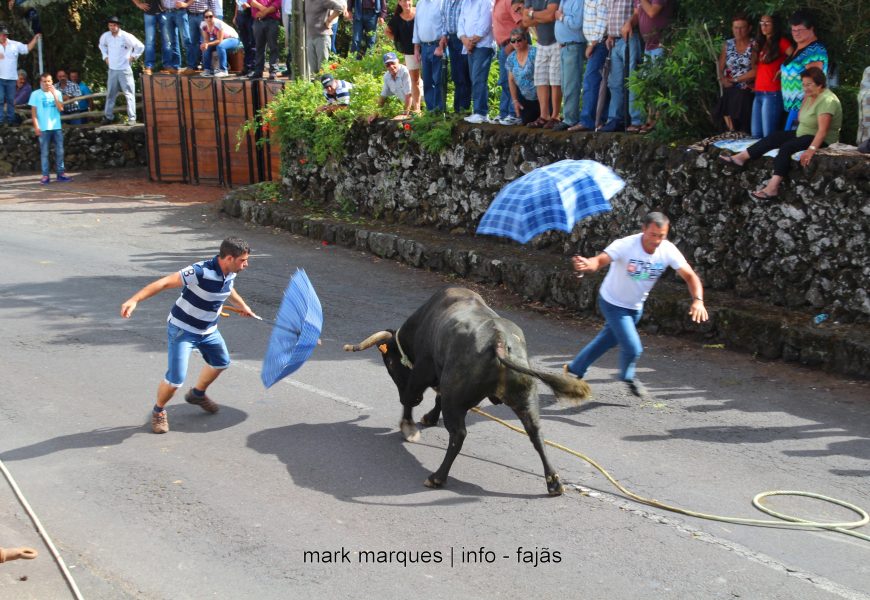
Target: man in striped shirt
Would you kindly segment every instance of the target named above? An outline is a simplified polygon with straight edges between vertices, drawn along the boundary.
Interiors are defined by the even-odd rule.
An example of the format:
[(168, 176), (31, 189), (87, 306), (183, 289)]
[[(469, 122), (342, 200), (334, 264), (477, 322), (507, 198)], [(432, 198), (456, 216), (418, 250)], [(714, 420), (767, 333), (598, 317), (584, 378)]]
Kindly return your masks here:
[(158, 386), (157, 401), (152, 411), (151, 420), (153, 433), (167, 433), (169, 428), (165, 407), (184, 382), (191, 351), (196, 347), (206, 362), (195, 386), (184, 396), (187, 402), (198, 406), (210, 413), (216, 413), (220, 407), (205, 394), (206, 390), (230, 364), (230, 358), (224, 341), (216, 327), (224, 303), (228, 298), (243, 316), (257, 317), (234, 288), (234, 278), (249, 265), (249, 245), (241, 239), (230, 237), (222, 242), (218, 255), (209, 260), (200, 261), (147, 285), (121, 305), (121, 316), (129, 319), (139, 302), (168, 289), (183, 288), (169, 315), (167, 328), (168, 344), (168, 369), (164, 379)]

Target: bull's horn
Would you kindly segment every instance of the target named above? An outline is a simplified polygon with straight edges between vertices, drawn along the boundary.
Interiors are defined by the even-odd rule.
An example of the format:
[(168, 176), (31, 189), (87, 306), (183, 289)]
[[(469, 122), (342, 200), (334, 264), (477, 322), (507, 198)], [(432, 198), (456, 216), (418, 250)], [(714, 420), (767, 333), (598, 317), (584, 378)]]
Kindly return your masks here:
[(372, 346), (392, 339), (393, 335), (391, 332), (385, 330), (376, 333), (370, 336), (358, 344), (354, 345), (347, 344), (343, 347), (345, 351), (351, 351), (355, 352), (367, 349)]

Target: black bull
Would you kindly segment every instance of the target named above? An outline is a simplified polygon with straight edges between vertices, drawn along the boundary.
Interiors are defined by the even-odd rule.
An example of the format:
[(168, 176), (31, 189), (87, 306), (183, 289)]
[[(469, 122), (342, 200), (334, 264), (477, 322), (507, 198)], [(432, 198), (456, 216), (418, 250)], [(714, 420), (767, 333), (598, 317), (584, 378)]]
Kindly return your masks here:
[(515, 412), (541, 458), (549, 495), (557, 495), (564, 492), (559, 477), (547, 459), (540, 433), (539, 406), (534, 378), (541, 380), (552, 389), (560, 401), (576, 404), (591, 394), (587, 382), (572, 376), (535, 369), (529, 365), (523, 332), (517, 325), (494, 312), (476, 292), (463, 288), (447, 288), (435, 294), (404, 322), (398, 331), (388, 330), (375, 333), (359, 344), (343, 346), (346, 351), (358, 351), (374, 346), (378, 347), (388, 371), (398, 388), (403, 411), (400, 427), (407, 441), (417, 441), (419, 434), (413, 420), (412, 409), (421, 403), (425, 389), (432, 387), (437, 393), (434, 408), (420, 420), (423, 426), (435, 425), (443, 411), (444, 424), (449, 434), (449, 444), (442, 464), (424, 483), (429, 487), (439, 487), (446, 481), (451, 466), (462, 447), (466, 434), (465, 418), (468, 411), (487, 397), (495, 404), (504, 403)]

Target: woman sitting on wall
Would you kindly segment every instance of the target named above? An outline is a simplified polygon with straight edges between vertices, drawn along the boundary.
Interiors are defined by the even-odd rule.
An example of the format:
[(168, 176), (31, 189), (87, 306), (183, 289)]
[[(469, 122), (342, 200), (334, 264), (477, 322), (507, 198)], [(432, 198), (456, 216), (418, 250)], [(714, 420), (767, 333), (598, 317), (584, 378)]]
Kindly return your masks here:
[(766, 199), (775, 198), (778, 194), (780, 184), (789, 171), (792, 153), (804, 150), (799, 162), (803, 166), (807, 166), (818, 149), (837, 142), (842, 122), (842, 110), (840, 102), (836, 95), (827, 88), (825, 74), (817, 67), (811, 67), (801, 74), (804, 97), (799, 113), (797, 131), (777, 131), (759, 141), (740, 153), (730, 156), (719, 155), (722, 161), (742, 167), (749, 160), (759, 158), (772, 149), (779, 148), (778, 154), (774, 160), (774, 174), (764, 187), (749, 193), (754, 199)]
[(760, 30), (755, 42), (757, 55), (754, 102), (752, 108), (751, 134), (755, 138), (763, 138), (780, 128), (783, 114), (783, 104), (779, 71), (782, 64), (793, 52), (792, 45), (789, 40), (782, 36), (779, 23), (770, 15), (763, 15), (759, 22)]
[(510, 91), (516, 115), (521, 119), (523, 125), (535, 122), (540, 118), (540, 105), (534, 80), (535, 57), (538, 49), (531, 44), (531, 37), (527, 29), (520, 27), (512, 30), (510, 34), (509, 42), (515, 50), (507, 57), (506, 63)]
[(741, 131), (747, 133), (751, 131), (753, 96), (752, 85), (756, 75), (756, 64), (757, 55), (751, 34), (751, 28), (748, 17), (743, 14), (736, 14), (732, 20), (732, 30), (734, 37), (724, 42), (718, 63), (719, 81), (723, 91), (717, 109), (717, 116), (724, 121), (727, 131)]

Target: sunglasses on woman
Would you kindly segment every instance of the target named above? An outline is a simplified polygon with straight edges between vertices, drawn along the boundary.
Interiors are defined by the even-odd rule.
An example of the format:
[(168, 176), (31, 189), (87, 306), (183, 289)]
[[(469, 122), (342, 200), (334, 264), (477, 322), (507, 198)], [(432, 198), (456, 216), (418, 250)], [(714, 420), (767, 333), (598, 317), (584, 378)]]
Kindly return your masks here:
[(510, 38), (510, 43), (516, 43), (524, 40), (524, 38)]

